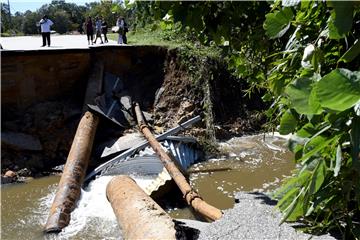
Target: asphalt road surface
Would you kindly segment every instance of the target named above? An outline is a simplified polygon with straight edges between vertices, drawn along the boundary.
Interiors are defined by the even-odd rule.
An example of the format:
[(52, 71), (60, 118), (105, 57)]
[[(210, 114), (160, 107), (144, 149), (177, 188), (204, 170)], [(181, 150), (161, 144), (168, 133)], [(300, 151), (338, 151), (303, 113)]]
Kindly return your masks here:
[(42, 39), (41, 35), (31, 36), (6, 37), (1, 37), (0, 42), (4, 50), (26, 50), (59, 49), (73, 49), (71, 48), (77, 49), (81, 48), (85, 49), (90, 47), (89, 46), (115, 45), (118, 44), (114, 41), (110, 39), (108, 43), (100, 44), (100, 39), (97, 40), (97, 44), (92, 45), (88, 45), (87, 36), (85, 35), (61, 35), (55, 34), (51, 36), (51, 47), (41, 47), (42, 43)]

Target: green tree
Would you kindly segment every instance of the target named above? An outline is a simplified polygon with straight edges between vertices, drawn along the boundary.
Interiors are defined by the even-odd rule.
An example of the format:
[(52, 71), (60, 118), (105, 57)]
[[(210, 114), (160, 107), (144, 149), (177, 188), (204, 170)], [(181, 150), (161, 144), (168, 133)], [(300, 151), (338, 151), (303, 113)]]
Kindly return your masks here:
[(65, 33), (69, 31), (71, 26), (70, 16), (69, 15), (66, 11), (62, 10), (59, 10), (54, 13), (52, 21), (54, 22), (53, 29), (57, 32), (61, 34)]
[(86, 15), (94, 17), (103, 17), (107, 22), (109, 26), (117, 24), (116, 23), (116, 21), (119, 16), (125, 16), (125, 11), (123, 7), (122, 6), (120, 1), (101, 1), (100, 3), (98, 2), (87, 4), (87, 6), (89, 9), (86, 13)]
[(36, 34), (40, 32), (40, 29), (38, 24), (41, 18), (39, 14), (35, 12), (27, 11), (26, 11), (23, 16), (24, 17), (22, 25), (22, 32), (25, 34)]
[(5, 4), (6, 3), (1, 3), (1, 19), (0, 17), (1, 23), (1, 31), (2, 33), (7, 31), (10, 30), (10, 16), (9, 5)]
[(37, 11), (41, 15), (48, 15), (50, 19), (59, 18), (59, 20), (63, 19), (67, 23), (60, 23), (60, 30), (56, 29), (58, 28), (54, 24), (54, 28), (60, 33), (65, 33), (64, 30), (69, 31), (74, 31), (79, 30), (80, 27), (85, 20), (85, 14), (88, 8), (84, 6), (78, 6), (74, 3), (67, 3), (62, 0), (60, 1), (53, 1), (49, 4), (44, 5)]
[(17, 12), (13, 15), (12, 20), (12, 27), (15, 31), (19, 33), (22, 32), (22, 26), (24, 17), (22, 13), (21, 12)]

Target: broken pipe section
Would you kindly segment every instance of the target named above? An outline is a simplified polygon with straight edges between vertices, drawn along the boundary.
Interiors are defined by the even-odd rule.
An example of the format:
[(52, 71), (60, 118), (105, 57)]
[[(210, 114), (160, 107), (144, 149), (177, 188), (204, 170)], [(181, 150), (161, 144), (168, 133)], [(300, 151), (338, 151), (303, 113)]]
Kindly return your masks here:
[(59, 232), (70, 223), (70, 215), (76, 205), (76, 203), (80, 196), (82, 183), (85, 175), (91, 153), (93, 143), (97, 127), (99, 121), (98, 117), (90, 112), (85, 112), (79, 124), (70, 150), (59, 185), (55, 198), (53, 202), (47, 222), (45, 226), (45, 233), (55, 232)]
[(106, 193), (109, 202), (110, 202), (125, 239), (176, 239), (176, 232), (174, 223), (168, 214), (150, 197), (139, 187), (133, 179), (127, 176), (120, 176), (114, 177), (107, 186)]
[(139, 128), (159, 158), (170, 175), (181, 191), (188, 205), (192, 206), (195, 211), (199, 213), (208, 220), (214, 221), (220, 219), (222, 216), (222, 212), (217, 208), (205, 202), (196, 191), (193, 190), (188, 182), (184, 176), (178, 168), (172, 159), (165, 151), (161, 145), (152, 134), (143, 117), (142, 112), (138, 103), (135, 103), (134, 107)]

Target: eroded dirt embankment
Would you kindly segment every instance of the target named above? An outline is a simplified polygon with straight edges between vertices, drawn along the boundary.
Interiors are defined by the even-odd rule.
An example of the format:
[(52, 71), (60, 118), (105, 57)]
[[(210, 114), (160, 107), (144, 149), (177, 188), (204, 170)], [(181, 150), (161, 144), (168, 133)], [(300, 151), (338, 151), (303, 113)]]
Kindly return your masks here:
[[(252, 99), (243, 97), (242, 89), (246, 88), (241, 81), (231, 76), (223, 63), (214, 59), (195, 56), (184, 60), (177, 50), (169, 50), (159, 47), (130, 47), (108, 47), (85, 50), (72, 50), (13, 52), (2, 52), (2, 79), (1, 83), (2, 99), (2, 127), (1, 156), (2, 176), (7, 172), (8, 178), (2, 178), (3, 182), (23, 176), (37, 176), (51, 172), (53, 167), (65, 163), (82, 111), (87, 80), (95, 62), (101, 61), (104, 65), (104, 71), (122, 77), (124, 84), (134, 100), (140, 102), (144, 109), (152, 113), (154, 121), (153, 125), (155, 132), (167, 129), (196, 115), (202, 115), (204, 120), (191, 131), (193, 135), (206, 139), (223, 138), (246, 132), (253, 132), (259, 129), (264, 120), (257, 112), (263, 108), (260, 98), (254, 95)], [(99, 127), (95, 142), (96, 145), (122, 134), (123, 130), (103, 120)], [(190, 65), (196, 66), (196, 73), (188, 71)]]

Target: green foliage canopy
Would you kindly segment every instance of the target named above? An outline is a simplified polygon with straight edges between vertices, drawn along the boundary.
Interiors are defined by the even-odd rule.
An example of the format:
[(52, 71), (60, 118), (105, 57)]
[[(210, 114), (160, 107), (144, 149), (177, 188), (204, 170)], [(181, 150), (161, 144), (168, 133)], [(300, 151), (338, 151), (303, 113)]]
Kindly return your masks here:
[[(300, 168), (294, 172), (295, 176), (289, 180), (275, 195), (280, 200), (278, 206), (285, 213), (284, 220), (293, 221), (302, 221), (309, 226), (308, 230), (316, 232), (329, 231), (336, 229), (341, 232), (346, 239), (359, 238), (359, 230), (358, 219), (360, 207), (360, 183), (359, 146), (360, 92), (359, 51), (358, 40), (360, 36), (358, 24), (360, 17), (359, 4), (355, 2), (343, 2), (329, 1), (325, 3), (316, 1), (298, 2), (286, 6), (278, 1), (273, 4), (271, 12), (267, 14), (264, 26), (267, 35), (271, 38), (281, 38), (287, 41), (285, 48), (269, 57), (271, 69), (268, 73), (268, 83), (271, 91), (275, 94), (274, 98), (279, 110), (280, 124), (279, 129), (282, 134), (294, 133), (291, 146)], [(289, 10), (293, 14), (278, 14)], [(276, 113), (271, 109), (272, 114)]]
[(279, 123), (278, 130), (283, 134), (293, 134), (290, 144), (299, 168), (295, 170), (294, 174), (274, 196), (279, 199), (278, 206), (285, 214), (284, 221), (302, 221), (310, 232), (320, 232), (338, 229), (345, 239), (359, 238), (360, 194), (360, 166), (359, 162), (360, 136), (360, 96), (359, 92), (360, 14), (358, 2), (340, 1), (313, 1), (285, 0), (268, 3), (264, 2), (166, 2), (136, 3), (136, 23), (139, 28), (149, 24), (159, 25), (165, 31), (176, 27), (176, 23), (181, 23), (180, 31), (184, 32), (195, 42), (206, 45), (215, 45), (223, 49), (223, 55), (229, 66), (236, 76), (249, 83), (249, 94), (256, 89), (265, 92), (263, 100), (273, 102), (267, 113), (272, 123)]

